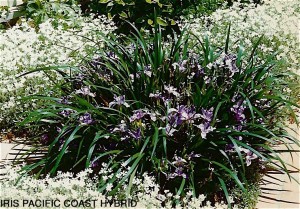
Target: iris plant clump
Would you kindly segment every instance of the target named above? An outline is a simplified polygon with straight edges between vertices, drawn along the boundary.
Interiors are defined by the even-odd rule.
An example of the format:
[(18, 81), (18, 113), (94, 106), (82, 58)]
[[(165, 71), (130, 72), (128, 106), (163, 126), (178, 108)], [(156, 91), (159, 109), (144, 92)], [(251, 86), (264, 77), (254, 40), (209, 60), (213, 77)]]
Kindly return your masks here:
[[(283, 143), (289, 148), (288, 141), (296, 142), (277, 122), (277, 110), (295, 105), (283, 99), (281, 91), (282, 75), (271, 72), (277, 61), (271, 55), (263, 62), (256, 63), (254, 58), (258, 42), (254, 46), (250, 57), (245, 58), (242, 47), (237, 51), (229, 51), (229, 33), (224, 48), (214, 48), (207, 38), (191, 46), (189, 42), (189, 34), (184, 32), (170, 40), (163, 40), (160, 29), (156, 27), (153, 37), (143, 38), (137, 30), (133, 38), (115, 38), (106, 39), (104, 50), (99, 50), (92, 60), (77, 68), (72, 68), (64, 77), (65, 82), (61, 87), (64, 97), (60, 98), (48, 97), (40, 97), (52, 102), (49, 107), (32, 112), (21, 125), (37, 125), (42, 132), (34, 141), (38, 152), (41, 142), (47, 146), (48, 154), (40, 160), (23, 168), (28, 171), (33, 170), (40, 175), (54, 175), (59, 171), (79, 172), (90, 167), (95, 174), (100, 173), (104, 162), (112, 174), (108, 178), (100, 178), (98, 186), (100, 192), (104, 192), (107, 185), (111, 188), (107, 195), (113, 195), (120, 191), (123, 182), (129, 179), (129, 185), (126, 191), (130, 194), (132, 184), (130, 179), (145, 173), (155, 178), (160, 188), (159, 193), (163, 195), (165, 191), (169, 191), (178, 197), (172, 204), (185, 204), (181, 200), (189, 189), (196, 198), (200, 194), (205, 194), (212, 203), (224, 201), (231, 205), (230, 192), (237, 187), (246, 193), (249, 185), (258, 181), (254, 174), (265, 172), (267, 166), (271, 165), (274, 169), (289, 175), (285, 164), (273, 149), (273, 145)], [(128, 167), (126, 174), (120, 171), (125, 167)], [(122, 174), (122, 179), (117, 178)]]

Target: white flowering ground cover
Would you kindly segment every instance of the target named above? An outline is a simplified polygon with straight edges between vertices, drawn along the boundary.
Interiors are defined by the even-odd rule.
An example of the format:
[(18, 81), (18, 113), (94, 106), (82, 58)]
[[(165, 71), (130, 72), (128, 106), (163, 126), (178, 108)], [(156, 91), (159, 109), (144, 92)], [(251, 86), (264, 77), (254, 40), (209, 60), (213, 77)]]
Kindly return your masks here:
[[(77, 201), (95, 200), (96, 207), (76, 207), (79, 208), (100, 208), (100, 200), (104, 201), (111, 198), (106, 197), (97, 190), (97, 178), (92, 179), (88, 176), (92, 172), (91, 168), (81, 172), (76, 175), (68, 172), (64, 173), (60, 173), (54, 178), (47, 177), (43, 179), (35, 179), (34, 177), (26, 175), (23, 176), (19, 173), (20, 167), (14, 167), (6, 165), (5, 169), (1, 172), (5, 174), (2, 178), (7, 179), (4, 181), (0, 181), (1, 199), (8, 199), (15, 200), (18, 196), (18, 204), (21, 205), (23, 200), (29, 201), (32, 200), (59, 200), (61, 208), (70, 208), (68, 204), (64, 205), (65, 200), (79, 200)], [(118, 192), (115, 198), (120, 200), (125, 198), (138, 198), (138, 203), (136, 207), (140, 209), (147, 208), (163, 208), (165, 209), (172, 208), (171, 203), (171, 199), (175, 199), (179, 197), (165, 190), (165, 195), (159, 194), (159, 185), (155, 184), (155, 179), (145, 173), (142, 178), (134, 178), (132, 181), (133, 187), (135, 191), (135, 196), (126, 195), (129, 183), (129, 179), (125, 182), (123, 186)], [(185, 206), (183, 208), (196, 209), (225, 209), (228, 207), (223, 203), (219, 203), (212, 207), (210, 202), (205, 200), (205, 196), (200, 194), (198, 198), (194, 198), (191, 190), (183, 200)], [(103, 180), (108, 181), (112, 178), (111, 171), (104, 166), (99, 172), (100, 176)], [(120, 181), (126, 174), (126, 170), (131, 168), (126, 168), (117, 176)], [(112, 188), (108, 185), (106, 188), (106, 192), (110, 192)], [(161, 207), (162, 201), (166, 201), (166, 207)], [(37, 208), (28, 206), (24, 205), (28, 208)], [(180, 209), (179, 205), (176, 209)]]
[(203, 37), (203, 35), (207, 35), (214, 46), (223, 46), (225, 43), (224, 35), (226, 32), (230, 23), (230, 35), (231, 47), (234, 49), (238, 49), (242, 44), (245, 52), (251, 52), (251, 48), (258, 40), (262, 36), (261, 44), (258, 47), (260, 56), (256, 59), (261, 60), (268, 54), (278, 50), (279, 52), (276, 57), (279, 60), (283, 61), (282, 66), (279, 66), (281, 70), (285, 69), (288, 72), (294, 72), (300, 74), (300, 70), (299, 66), (300, 62), (300, 33), (300, 1), (296, 0), (265, 0), (263, 5), (243, 4), (235, 1), (232, 7), (225, 9), (219, 9), (209, 16), (194, 19), (189, 21), (191, 31), (198, 37)]
[[(19, 76), (40, 67), (67, 65), (76, 65), (82, 61), (95, 46), (101, 47), (101, 39), (107, 34), (112, 32), (115, 28), (112, 22), (103, 17), (96, 18), (91, 17), (83, 17), (78, 15), (77, 17), (70, 20), (58, 20), (58, 26), (55, 28), (56, 20), (50, 19), (39, 25), (38, 29), (32, 27), (29, 22), (23, 21), (19, 24), (11, 28), (0, 33), (0, 55), (1, 59), (0, 66), (0, 123), (2, 122), (3, 126), (20, 121), (20, 117), (18, 113), (22, 113), (36, 106), (38, 104), (25, 102), (20, 100), (22, 96), (26, 96), (34, 94), (48, 94), (47, 90), (49, 86), (54, 86), (53, 82), (44, 73), (40, 72), (33, 73), (22, 77), (17, 77)], [(58, 75), (53, 75), (52, 79), (59, 79)]]

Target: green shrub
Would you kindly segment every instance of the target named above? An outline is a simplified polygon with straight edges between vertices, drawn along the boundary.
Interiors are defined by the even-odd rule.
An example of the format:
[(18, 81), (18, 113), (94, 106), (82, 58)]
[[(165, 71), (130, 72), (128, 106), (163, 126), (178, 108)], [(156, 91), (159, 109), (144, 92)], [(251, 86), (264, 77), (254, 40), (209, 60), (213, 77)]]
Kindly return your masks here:
[[(154, 25), (156, 21), (162, 26), (166, 27), (169, 29), (173, 28), (178, 31), (178, 27), (176, 22), (179, 20), (181, 15), (186, 15), (195, 14), (199, 15), (203, 14), (207, 14), (221, 6), (224, 0), (200, 0), (202, 1), (196, 0), (126, 0), (92, 0), (90, 1), (83, 1), (82, 4), (83, 11), (88, 12), (96, 13), (102, 15), (106, 15), (112, 18), (119, 27), (119, 32), (123, 33), (127, 33), (131, 27), (124, 20), (135, 24), (136, 27), (139, 28), (151, 29)], [(156, 13), (158, 19), (154, 20), (154, 13)]]
[(13, 7), (5, 6), (0, 6), (1, 19), (6, 20), (2, 22), (1, 27), (5, 26), (9, 28), (17, 23), (19, 18), (25, 18), (30, 21), (34, 26), (38, 27), (38, 25), (44, 22), (49, 19), (54, 19), (57, 21), (62, 19), (65, 20), (76, 19), (81, 12), (80, 8), (75, 0), (56, 0), (52, 1), (48, 0), (24, 0), (23, 3)]
[(40, 24), (41, 23), (50, 18), (65, 19), (71, 18), (75, 18), (76, 13), (80, 12), (79, 11), (79, 7), (75, 6), (76, 2), (75, 0), (56, 0), (52, 1), (46, 0), (25, 0), (24, 3), (24, 8), (26, 15), (27, 18), (33, 19), (36, 25)]
[[(201, 17), (210, 14), (219, 8), (231, 6), (235, 0), (99, 0), (90, 0), (84, 1), (79, 1), (84, 12), (90, 13), (90, 12), (102, 15), (106, 15), (114, 20), (116, 24), (119, 28), (118, 32), (127, 34), (130, 30), (131, 26), (124, 21), (125, 20), (131, 23), (135, 23), (135, 26), (140, 29), (150, 29), (154, 26), (155, 22), (166, 28), (168, 33), (174, 30), (179, 33), (178, 24), (183, 16), (187, 18)], [(253, 1), (250, 0), (241, 0), (240, 3), (247, 4)], [(259, 0), (254, 0), (255, 5), (262, 2)], [(156, 12), (157, 19), (153, 20)]]

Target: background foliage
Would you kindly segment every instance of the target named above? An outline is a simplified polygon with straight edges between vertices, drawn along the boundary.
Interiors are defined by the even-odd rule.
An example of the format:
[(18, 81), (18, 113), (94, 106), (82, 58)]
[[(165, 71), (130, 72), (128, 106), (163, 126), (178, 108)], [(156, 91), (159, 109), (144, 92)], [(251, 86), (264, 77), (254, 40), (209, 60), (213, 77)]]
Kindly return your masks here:
[[(112, 18), (118, 26), (118, 31), (124, 33), (128, 33), (128, 31), (131, 27), (123, 21), (125, 20), (129, 22), (134, 23), (137, 28), (151, 29), (156, 21), (159, 24), (168, 28), (172, 28), (178, 31), (178, 27), (176, 22), (180, 20), (180, 15), (187, 15), (194, 14), (201, 15), (210, 13), (219, 7), (224, 3), (224, 0), (207, 0), (203, 1), (193, 0), (187, 0), (183, 1), (179, 0), (127, 0), (103, 0), (97, 1), (91, 0), (93, 1), (82, 1), (82, 7), (84, 12), (89, 12), (96, 13), (102, 15), (106, 15)], [(154, 20), (154, 12), (156, 12), (156, 20)]]

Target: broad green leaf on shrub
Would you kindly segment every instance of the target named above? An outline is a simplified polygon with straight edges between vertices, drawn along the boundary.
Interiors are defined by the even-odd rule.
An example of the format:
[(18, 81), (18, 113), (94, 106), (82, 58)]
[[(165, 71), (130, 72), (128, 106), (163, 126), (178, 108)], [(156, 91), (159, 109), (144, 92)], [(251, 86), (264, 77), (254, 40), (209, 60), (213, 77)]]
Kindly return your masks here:
[(156, 20), (159, 25), (163, 26), (167, 26), (168, 25), (167, 21), (161, 18), (162, 17), (157, 17), (157, 19)]
[(153, 20), (149, 19), (147, 20), (149, 21), (147, 21), (149, 25), (153, 25)]
[(121, 12), (119, 15), (124, 18), (128, 18), (128, 16), (125, 12)]
[(110, 2), (112, 0), (99, 0), (99, 4), (100, 3), (104, 4)]

